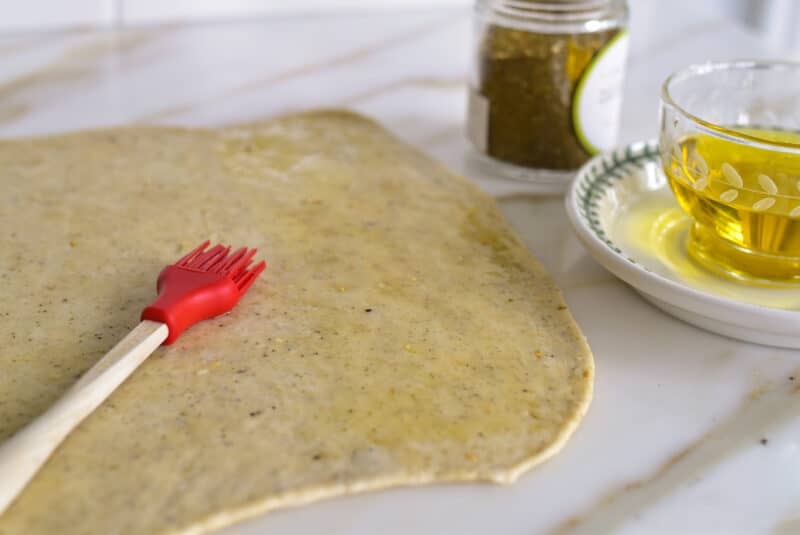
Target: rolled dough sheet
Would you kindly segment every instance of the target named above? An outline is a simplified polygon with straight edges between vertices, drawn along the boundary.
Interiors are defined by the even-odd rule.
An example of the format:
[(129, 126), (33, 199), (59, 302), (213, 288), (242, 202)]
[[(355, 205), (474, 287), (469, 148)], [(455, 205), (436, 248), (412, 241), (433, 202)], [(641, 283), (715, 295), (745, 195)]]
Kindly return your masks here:
[(0, 142), (0, 234), (0, 441), (39, 414), (136, 323), (141, 309), (152, 300), (157, 272), (204, 239), (259, 248), (270, 266), (232, 313), (193, 327), (173, 346), (161, 348), (62, 444), (14, 505), (0, 519), (0, 534), (53, 534), (202, 533), (269, 510), (333, 496), (399, 485), (481, 480), (507, 483), (560, 449), (588, 407), (593, 377), (592, 355), (554, 283), (516, 237), (491, 198), (363, 117), (329, 110), (289, 116), (264, 123), (220, 130), (136, 127)]

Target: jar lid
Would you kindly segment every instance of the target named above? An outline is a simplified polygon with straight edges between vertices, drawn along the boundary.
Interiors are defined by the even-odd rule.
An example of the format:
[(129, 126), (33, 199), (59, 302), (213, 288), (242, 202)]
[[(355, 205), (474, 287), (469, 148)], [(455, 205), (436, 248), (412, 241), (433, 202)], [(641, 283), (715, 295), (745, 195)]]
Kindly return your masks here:
[[(625, 0), (478, 0), (476, 6), (479, 11), (486, 11), (498, 23), (504, 26), (513, 27), (525, 30), (532, 30), (531, 25), (535, 25), (538, 31), (547, 32), (564, 31), (564, 26), (571, 26), (565, 31), (596, 31), (610, 27), (622, 25), (627, 18), (627, 6)], [(597, 25), (596, 21), (604, 21), (604, 24)], [(582, 27), (588, 23), (591, 27)]]

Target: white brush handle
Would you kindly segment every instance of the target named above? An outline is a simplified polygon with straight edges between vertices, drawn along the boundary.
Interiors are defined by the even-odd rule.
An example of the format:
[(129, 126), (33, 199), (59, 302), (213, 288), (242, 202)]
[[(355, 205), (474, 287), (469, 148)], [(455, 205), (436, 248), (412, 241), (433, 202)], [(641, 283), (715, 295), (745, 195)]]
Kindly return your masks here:
[(89, 370), (47, 411), (0, 445), (0, 515), (4, 512), (63, 440), (77, 425), (106, 399), (168, 336), (167, 324), (145, 320), (136, 327)]

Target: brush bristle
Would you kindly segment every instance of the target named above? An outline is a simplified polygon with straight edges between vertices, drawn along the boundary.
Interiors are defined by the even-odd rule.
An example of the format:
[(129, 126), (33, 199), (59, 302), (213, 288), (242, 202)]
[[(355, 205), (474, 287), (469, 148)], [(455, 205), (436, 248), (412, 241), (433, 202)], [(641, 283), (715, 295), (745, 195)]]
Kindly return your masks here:
[(206, 241), (176, 262), (175, 266), (196, 271), (201, 271), (215, 273), (233, 280), (243, 294), (255, 279), (266, 267), (266, 263), (262, 261), (249, 269), (257, 250), (244, 247), (231, 253), (231, 247), (218, 244), (209, 249), (210, 242)]

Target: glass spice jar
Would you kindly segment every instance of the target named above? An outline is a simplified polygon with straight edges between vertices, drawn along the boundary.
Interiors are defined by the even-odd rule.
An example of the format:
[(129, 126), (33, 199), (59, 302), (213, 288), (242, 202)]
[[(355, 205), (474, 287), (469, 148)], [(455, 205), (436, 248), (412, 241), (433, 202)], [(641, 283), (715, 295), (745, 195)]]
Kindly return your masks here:
[(628, 41), (627, 27), (628, 11), (626, 0), (477, 0), (475, 10), (474, 57), (470, 81), (467, 117), (467, 135), (477, 152), (478, 160), (484, 170), (494, 175), (535, 182), (539, 191), (554, 193), (564, 191), (578, 168), (593, 155), (612, 148), (616, 142)]

